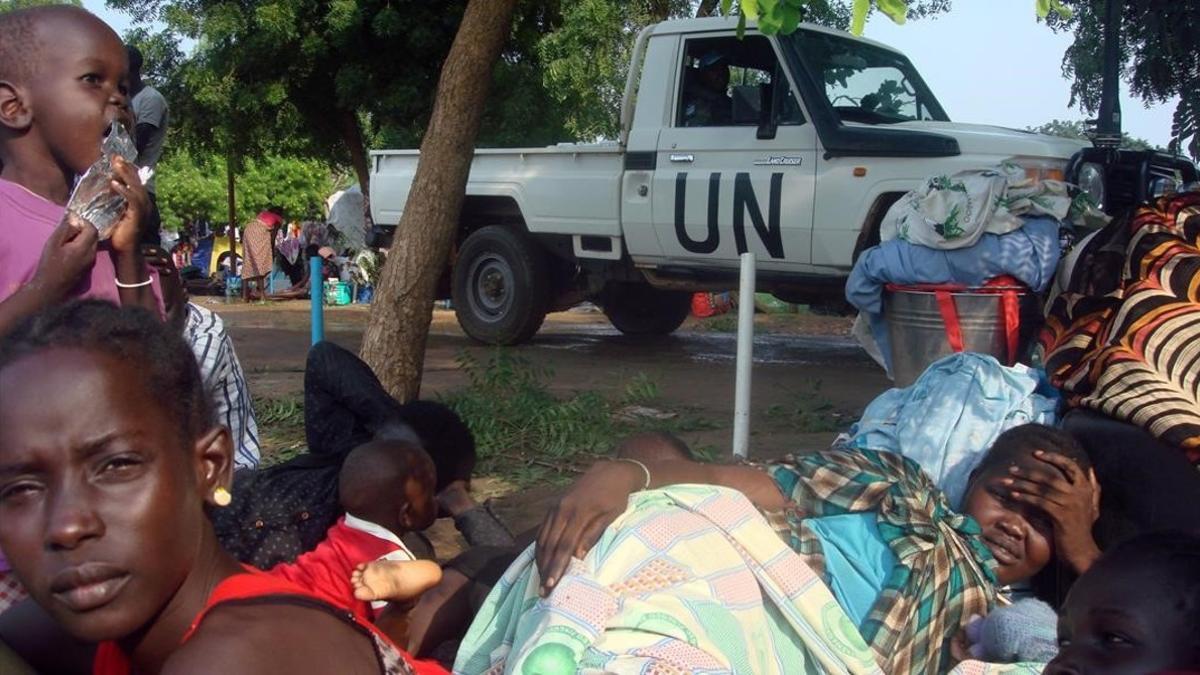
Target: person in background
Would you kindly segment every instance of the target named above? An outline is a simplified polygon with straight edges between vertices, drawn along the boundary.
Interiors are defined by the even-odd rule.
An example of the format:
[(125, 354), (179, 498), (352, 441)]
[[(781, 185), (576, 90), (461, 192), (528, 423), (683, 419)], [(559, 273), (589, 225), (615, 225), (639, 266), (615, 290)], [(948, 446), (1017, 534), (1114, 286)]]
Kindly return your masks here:
[[(145, 83), (142, 78), (143, 55), (135, 46), (126, 45), (129, 68), (129, 88), (130, 104), (135, 120), (135, 141), (138, 152), (137, 166), (154, 170), (161, 156), (169, 122), (169, 108), (166, 100), (156, 88)], [(152, 174), (146, 183), (149, 200), (149, 206), (143, 226), (141, 243), (161, 245), (160, 233), (161, 217), (157, 206), (155, 178)]]
[(696, 67), (687, 73), (689, 77), (686, 89), (683, 116), (684, 127), (728, 126), (732, 119), (732, 101), (727, 92), (730, 79), (729, 65), (725, 55), (719, 52), (713, 51), (705, 54), (699, 59)]
[(143, 250), (147, 263), (158, 272), (163, 294), (165, 314), (169, 323), (181, 333), (196, 357), (206, 389), (212, 402), (215, 419), (229, 430), (234, 446), (234, 460), (236, 468), (255, 469), (260, 463), (260, 444), (256, 419), (247, 382), (232, 342), (219, 315), (190, 301), (186, 287), (171, 257), (159, 247), (144, 245)]
[(255, 297), (250, 285), (255, 282), (264, 287), (259, 289), (260, 296), (265, 296), (265, 288), (266, 280), (272, 273), (274, 265), (274, 231), (284, 223), (280, 209), (274, 207), (261, 212), (243, 228), (243, 261), (241, 275), (243, 301), (248, 302)]

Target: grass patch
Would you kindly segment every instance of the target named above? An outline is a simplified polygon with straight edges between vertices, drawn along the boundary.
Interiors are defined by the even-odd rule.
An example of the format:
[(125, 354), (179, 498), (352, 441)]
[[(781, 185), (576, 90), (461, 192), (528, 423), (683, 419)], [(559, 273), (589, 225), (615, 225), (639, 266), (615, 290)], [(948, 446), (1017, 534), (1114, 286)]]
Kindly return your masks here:
[(706, 332), (729, 333), (737, 332), (738, 320), (736, 310), (730, 310), (732, 311), (703, 320), (698, 323)]
[[(608, 456), (616, 442), (632, 433), (655, 430), (679, 433), (726, 428), (695, 408), (663, 410), (658, 382), (644, 373), (633, 374), (611, 397), (595, 391), (579, 391), (557, 396), (548, 388), (554, 372), (508, 350), (496, 349), (481, 360), (464, 351), (456, 359), (469, 384), (438, 397), (462, 417), (474, 435), (480, 460), (475, 474), (495, 477), (518, 488), (541, 483), (566, 484), (599, 457)], [(264, 465), (276, 464), (306, 452), (303, 398), (293, 396), (276, 398), (258, 397), (253, 398)], [(711, 445), (693, 448), (698, 460), (718, 460), (721, 451)]]
[(256, 397), (252, 401), (259, 432), (260, 447), (263, 465), (272, 465), (289, 459), (306, 451), (306, 440), (304, 422), (303, 399), (298, 396), (276, 398)]
[(765, 418), (780, 423), (800, 433), (814, 433), (839, 431), (845, 427), (849, 418), (841, 411), (837, 410), (830, 400), (821, 393), (822, 384), (821, 380), (816, 380), (809, 385), (792, 393), (792, 402), (788, 404), (777, 404), (769, 406), (765, 412)]
[(470, 384), (441, 396), (441, 400), (455, 410), (469, 426), (475, 438), (479, 460), (478, 474), (499, 476), (520, 486), (548, 482), (565, 484), (597, 458), (608, 455), (616, 441), (632, 432), (654, 430), (674, 431), (705, 428), (702, 418), (649, 407), (660, 397), (657, 382), (643, 373), (636, 374), (622, 387), (620, 395), (610, 398), (594, 391), (578, 391), (558, 397), (548, 389), (553, 372), (505, 349), (496, 349), (483, 360), (463, 351), (456, 359)]

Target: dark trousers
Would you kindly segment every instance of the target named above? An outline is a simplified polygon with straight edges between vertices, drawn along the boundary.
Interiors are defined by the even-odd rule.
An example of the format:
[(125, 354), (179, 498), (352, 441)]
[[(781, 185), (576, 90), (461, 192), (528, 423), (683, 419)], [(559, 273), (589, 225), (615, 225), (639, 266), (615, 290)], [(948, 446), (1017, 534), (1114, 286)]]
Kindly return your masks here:
[(379, 435), (402, 434), (405, 426), (414, 431), (434, 462), (437, 472), (437, 487), (439, 491), (453, 480), (468, 480), (474, 467), (476, 456), (474, 441), (466, 424), (449, 408), (437, 402), (421, 401), (400, 404), (386, 392), (370, 368), (351, 352), (331, 342), (320, 342), (310, 349), (306, 366), (304, 384), (305, 427), (309, 453), (320, 455), (342, 457), (355, 447)]

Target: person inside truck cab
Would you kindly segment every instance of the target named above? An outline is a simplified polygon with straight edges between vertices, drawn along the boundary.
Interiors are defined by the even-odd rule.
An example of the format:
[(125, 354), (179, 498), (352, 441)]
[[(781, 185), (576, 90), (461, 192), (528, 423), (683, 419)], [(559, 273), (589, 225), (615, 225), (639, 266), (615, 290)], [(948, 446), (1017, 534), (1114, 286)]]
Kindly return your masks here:
[(727, 92), (730, 78), (728, 59), (725, 54), (715, 51), (709, 51), (698, 60), (696, 67), (686, 70), (685, 77), (683, 115), (683, 125), (687, 127), (726, 126), (731, 124), (732, 116), (732, 101)]

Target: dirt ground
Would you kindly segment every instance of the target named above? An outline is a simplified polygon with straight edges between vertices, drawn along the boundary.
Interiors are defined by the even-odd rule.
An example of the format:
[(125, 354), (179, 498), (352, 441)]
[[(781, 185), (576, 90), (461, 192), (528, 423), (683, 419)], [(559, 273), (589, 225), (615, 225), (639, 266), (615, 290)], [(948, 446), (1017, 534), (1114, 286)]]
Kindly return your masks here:
[[(706, 422), (679, 434), (685, 442), (717, 456), (729, 455), (732, 431), (735, 341), (732, 314), (706, 320), (691, 319), (672, 336), (651, 339), (622, 336), (599, 312), (576, 310), (551, 315), (533, 341), (514, 349), (520, 356), (552, 369), (551, 389), (560, 394), (587, 389), (614, 396), (636, 375), (655, 383), (659, 393), (652, 406), (668, 414), (683, 413)], [(763, 459), (825, 447), (860, 414), (866, 404), (890, 385), (883, 373), (848, 337), (851, 319), (804, 314), (757, 315), (753, 380), (750, 458)], [(256, 398), (296, 398), (302, 391), (305, 354), (310, 340), (309, 303), (227, 304), (220, 297), (196, 299), (223, 317)], [(427, 352), (421, 397), (430, 398), (467, 385), (456, 359), (464, 352), (485, 358), (490, 348), (476, 344), (462, 334), (451, 310), (435, 310)], [(481, 476), (473, 487), (515, 533), (536, 525), (563, 488), (559, 485), (526, 486), (518, 490), (500, 478)], [(368, 317), (369, 306), (326, 307), (325, 337), (357, 353)], [(451, 555), (460, 543), (449, 522), (440, 522), (432, 534), (441, 556)]]

